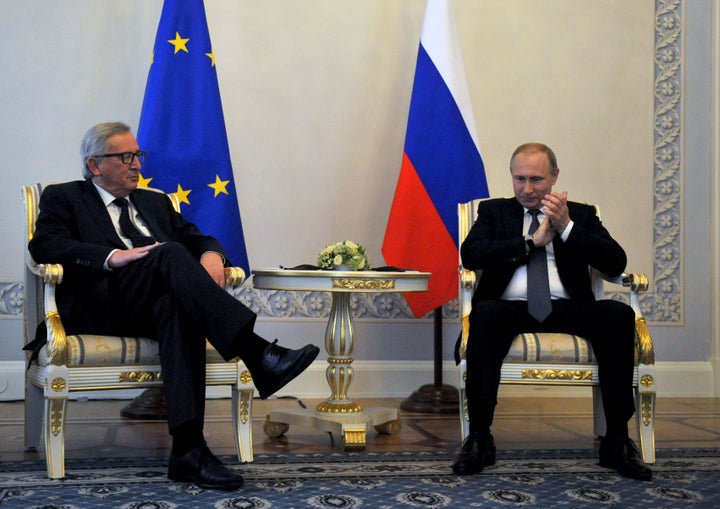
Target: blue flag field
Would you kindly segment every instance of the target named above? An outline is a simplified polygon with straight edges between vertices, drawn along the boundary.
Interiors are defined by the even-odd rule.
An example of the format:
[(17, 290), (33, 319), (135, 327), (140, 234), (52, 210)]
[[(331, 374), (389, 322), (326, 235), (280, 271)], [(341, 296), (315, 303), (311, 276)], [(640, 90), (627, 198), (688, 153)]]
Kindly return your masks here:
[(232, 264), (243, 268), (249, 274), (249, 266), (233, 174), (212, 46), (204, 6), (202, 0), (165, 0), (155, 41), (137, 136), (140, 148), (148, 153), (142, 169), (142, 184), (171, 193), (175, 193), (179, 199), (183, 216), (194, 223), (206, 234), (217, 238), (225, 248)]

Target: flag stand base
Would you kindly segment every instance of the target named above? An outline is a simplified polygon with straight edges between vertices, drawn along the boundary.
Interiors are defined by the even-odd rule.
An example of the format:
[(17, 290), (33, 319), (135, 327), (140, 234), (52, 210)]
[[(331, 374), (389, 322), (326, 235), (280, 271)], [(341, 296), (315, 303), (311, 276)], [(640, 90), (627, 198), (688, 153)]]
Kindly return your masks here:
[(400, 406), (403, 410), (422, 413), (447, 414), (455, 414), (459, 413), (459, 394), (456, 387), (448, 385), (441, 385), (427, 384), (422, 386), (402, 402)]
[(121, 409), (121, 417), (131, 420), (166, 420), (167, 418), (164, 396), (161, 387), (152, 387), (145, 390), (137, 396), (127, 405)]
[(434, 311), (434, 383), (423, 385), (402, 402), (400, 406), (403, 410), (423, 413), (446, 414), (459, 414), (459, 393), (458, 388), (442, 383), (442, 308), (438, 307)]

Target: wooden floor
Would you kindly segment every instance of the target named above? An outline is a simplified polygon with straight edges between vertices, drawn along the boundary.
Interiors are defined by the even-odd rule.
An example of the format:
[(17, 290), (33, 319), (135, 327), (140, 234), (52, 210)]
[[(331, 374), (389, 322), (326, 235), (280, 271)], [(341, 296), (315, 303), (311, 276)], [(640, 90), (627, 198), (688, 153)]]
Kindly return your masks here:
[[(540, 398), (508, 397), (500, 400), (493, 429), (498, 449), (569, 448), (589, 448), (595, 446), (592, 430), (591, 398)], [(168, 456), (170, 441), (164, 421), (129, 421), (120, 417), (120, 410), (128, 401), (94, 400), (90, 401), (70, 401), (68, 408), (66, 458), (148, 456)], [(706, 398), (698, 399), (658, 398), (656, 410), (656, 448), (720, 447), (720, 398)], [(400, 411), (401, 429), (397, 434), (390, 435), (368, 432), (366, 451), (409, 451), (456, 450), (460, 444), (458, 415), (436, 415)], [(254, 454), (277, 453), (339, 452), (344, 450), (341, 438), (306, 426), (292, 426), (283, 437), (269, 439), (262, 430), (267, 411), (278, 408), (292, 408), (302, 404), (313, 409), (319, 400), (270, 399), (265, 401), (255, 400), (253, 412)], [(23, 402), (0, 402), (0, 460), (28, 460), (43, 458), (43, 451), (25, 451), (23, 437)], [(208, 404), (205, 433), (210, 448), (218, 455), (232, 455), (236, 453), (230, 427), (230, 400), (209, 400)], [(399, 408), (401, 399), (357, 400), (365, 406), (383, 406)]]

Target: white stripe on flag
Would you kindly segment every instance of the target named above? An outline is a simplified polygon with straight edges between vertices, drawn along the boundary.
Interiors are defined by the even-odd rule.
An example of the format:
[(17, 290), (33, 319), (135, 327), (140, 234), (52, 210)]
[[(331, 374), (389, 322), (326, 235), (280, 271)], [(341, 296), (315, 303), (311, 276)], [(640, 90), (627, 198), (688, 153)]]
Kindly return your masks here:
[(479, 152), (481, 154), (470, 96), (465, 73), (457, 29), (454, 20), (454, 12), (451, 0), (428, 0), (425, 13), (421, 37), (421, 44), (435, 65), (451, 93), (461, 113), (466, 126)]

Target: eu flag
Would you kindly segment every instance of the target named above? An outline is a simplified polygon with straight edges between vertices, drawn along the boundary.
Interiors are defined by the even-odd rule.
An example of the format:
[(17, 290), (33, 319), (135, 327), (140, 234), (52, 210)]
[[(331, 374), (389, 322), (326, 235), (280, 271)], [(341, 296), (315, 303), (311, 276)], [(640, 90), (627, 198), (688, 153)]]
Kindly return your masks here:
[(196, 224), (205, 234), (214, 236), (223, 244), (233, 265), (243, 267), (249, 274), (249, 267), (233, 174), (213, 52), (204, 7), (202, 0), (165, 0), (155, 41), (137, 136), (140, 148), (148, 153), (142, 169), (143, 184), (178, 195), (184, 217)]

